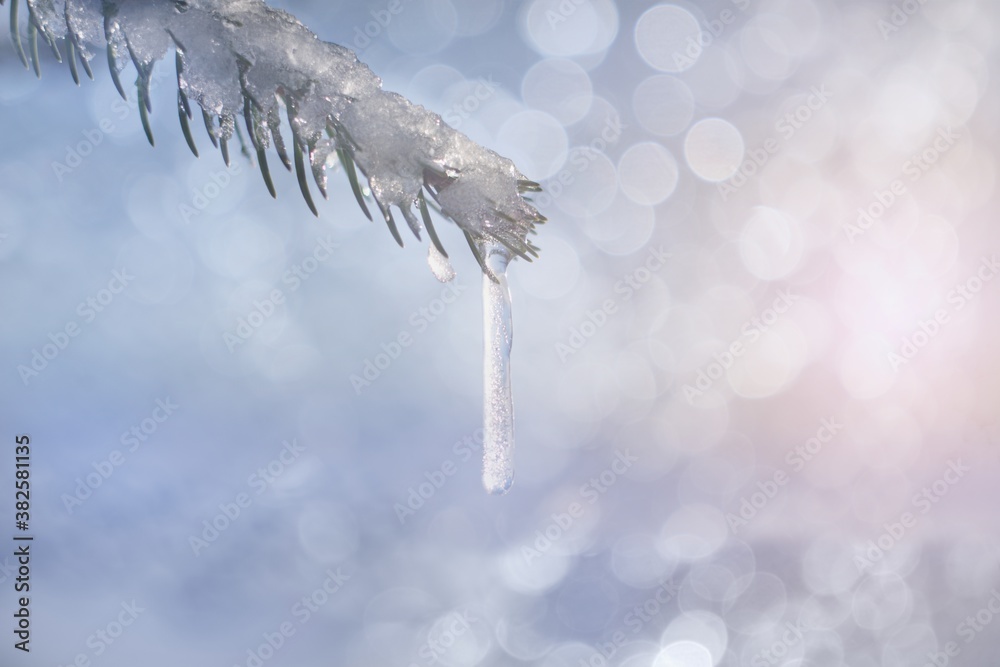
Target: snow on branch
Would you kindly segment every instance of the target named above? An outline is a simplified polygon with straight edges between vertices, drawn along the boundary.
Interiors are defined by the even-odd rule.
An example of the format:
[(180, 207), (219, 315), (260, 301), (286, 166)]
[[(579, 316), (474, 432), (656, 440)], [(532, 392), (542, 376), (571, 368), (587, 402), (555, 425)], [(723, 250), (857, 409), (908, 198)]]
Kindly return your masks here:
[[(356, 172), (367, 178), (373, 200), (397, 242), (403, 244), (392, 210), (395, 206), (418, 240), (425, 228), (431, 240), (431, 267), (447, 264), (447, 256), (434, 229), (424, 192), (430, 195), (434, 207), (461, 227), (486, 276), (496, 279), (486, 260), (491, 252), (530, 259), (538, 250), (527, 238), (544, 219), (524, 195), (541, 189), (505, 158), (481, 146), (443, 122), (441, 116), (381, 88), (381, 80), (348, 49), (321, 40), (290, 14), (267, 6), (262, 0), (23, 0), (10, 0), (12, 41), (23, 63), (39, 73), (38, 44), (44, 41), (62, 63), (61, 41), (74, 79), (79, 83), (78, 64), (93, 79), (91, 62), (104, 50), (113, 81), (124, 99), (121, 71), (131, 62), (137, 71), (136, 87), (141, 120), (151, 145), (149, 84), (154, 64), (174, 50), (180, 125), (191, 151), (199, 155), (191, 130), (197, 104), (211, 141), (229, 164), (229, 143), (234, 134), (246, 150), (254, 152), (270, 194), (275, 195), (265, 152), (272, 144), (283, 166), (296, 172), (302, 196), (315, 215), (308, 176), (326, 198), (326, 166), (333, 153), (341, 162), (361, 209), (372, 219)], [(290, 147), (280, 133), (282, 108), (292, 133)], [(19, 12), (27, 14), (27, 46), (21, 42)], [(238, 122), (246, 126), (245, 139)], [(439, 278), (449, 272), (438, 268)]]

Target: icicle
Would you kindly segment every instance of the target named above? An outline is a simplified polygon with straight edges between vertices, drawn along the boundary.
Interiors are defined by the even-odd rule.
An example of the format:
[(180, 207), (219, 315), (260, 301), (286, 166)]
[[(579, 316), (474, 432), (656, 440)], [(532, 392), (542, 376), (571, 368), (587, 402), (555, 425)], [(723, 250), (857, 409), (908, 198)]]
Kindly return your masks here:
[(512, 341), (511, 301), (506, 278), (506, 269), (511, 256), (505, 247), (497, 243), (479, 243), (479, 250), (488, 269), (483, 276), (484, 323), (484, 416), (483, 483), (487, 491), (494, 494), (507, 493), (513, 480), (513, 458), (514, 436), (513, 409), (510, 374), (510, 353)]

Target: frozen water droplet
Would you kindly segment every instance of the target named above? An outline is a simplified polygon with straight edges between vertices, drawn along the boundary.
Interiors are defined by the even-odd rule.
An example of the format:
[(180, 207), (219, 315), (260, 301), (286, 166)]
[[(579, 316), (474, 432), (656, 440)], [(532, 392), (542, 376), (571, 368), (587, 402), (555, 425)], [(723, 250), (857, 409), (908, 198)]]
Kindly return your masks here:
[(505, 494), (513, 482), (513, 459), (514, 437), (513, 409), (510, 374), (510, 352), (512, 344), (512, 327), (510, 294), (506, 278), (506, 270), (510, 257), (505, 247), (493, 243), (482, 243), (479, 248), (487, 267), (496, 277), (496, 282), (484, 272), (483, 279), (484, 322), (484, 413), (483, 482), (487, 491), (494, 494)]
[(456, 273), (449, 260), (432, 244), (429, 245), (428, 256), (428, 263), (432, 272), (438, 280), (444, 283), (449, 282), (455, 278)]

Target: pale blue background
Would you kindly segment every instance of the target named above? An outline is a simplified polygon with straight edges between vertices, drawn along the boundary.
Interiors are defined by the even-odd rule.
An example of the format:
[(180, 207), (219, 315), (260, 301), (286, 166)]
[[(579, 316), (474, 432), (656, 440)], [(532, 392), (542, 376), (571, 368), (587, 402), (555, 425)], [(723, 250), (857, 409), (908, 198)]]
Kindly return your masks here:
[[(597, 649), (621, 631), (627, 640), (607, 663), (629, 667), (789, 666), (914, 667), (953, 640), (962, 648), (953, 665), (993, 664), (1000, 618), (966, 645), (956, 626), (984, 607), (999, 584), (996, 325), (999, 284), (987, 283), (971, 308), (954, 312), (945, 295), (1000, 247), (997, 230), (997, 10), (988, 0), (932, 1), (886, 40), (877, 27), (892, 3), (760, 0), (741, 12), (730, 2), (676, 4), (704, 23), (729, 8), (737, 18), (688, 71), (660, 73), (643, 58), (634, 27), (653, 2), (577, 2), (565, 30), (568, 51), (616, 15), (608, 48), (573, 56), (589, 80), (563, 118), (507, 121), (532, 106), (521, 95), (549, 26), (531, 11), (558, 11), (559, 3), (413, 1), (361, 54), (390, 88), (445, 114), (488, 77), (500, 87), (460, 128), (551, 187), (552, 175), (565, 168), (583, 183), (546, 207), (539, 262), (511, 267), (515, 323), (516, 479), (510, 495), (490, 498), (480, 487), (478, 452), (467, 461), (461, 443), (481, 427), (481, 312), (478, 269), (453, 225), (438, 224), (465, 292), (422, 332), (410, 318), (443, 294), (414, 238), (399, 250), (382, 224), (365, 221), (341, 172), (330, 171), (331, 198), (315, 221), (272, 154), (278, 201), (246, 164), (188, 225), (181, 213), (224, 167), (201, 131), (195, 132), (202, 158), (192, 159), (178, 129), (169, 63), (153, 96), (156, 149), (147, 146), (134, 105), (120, 106), (100, 56), (96, 80), (77, 87), (43, 47), (42, 81), (23, 70), (6, 38), (0, 40), (0, 327), (3, 526), (9, 526), (14, 434), (33, 437), (33, 652), (28, 660), (10, 650), (11, 580), (1, 574), (3, 664), (67, 665), (82, 653), (96, 665), (236, 665), (286, 620), (297, 630), (265, 665), (428, 666), (426, 644), (464, 612), (468, 624), (438, 661), (446, 665), (602, 665)], [(689, 126), (714, 116), (736, 128), (748, 149), (775, 135), (775, 121), (804, 102), (796, 95), (825, 82), (833, 100), (730, 202), (694, 171), (684, 145)], [(959, 126), (962, 137), (878, 227), (850, 244), (841, 229), (945, 125)], [(682, 392), (783, 288), (802, 296), (776, 335), (692, 406)], [(831, 416), (846, 424), (841, 434), (735, 535), (725, 521), (775, 470)], [(877, 565), (861, 574), (851, 561), (959, 458), (972, 468)], [(322, 38), (347, 44), (385, 3), (282, 2)], [(628, 148), (658, 142), (677, 161), (676, 185), (661, 204), (635, 203), (658, 185), (619, 165)], [(952, 313), (948, 325), (897, 375), (886, 369), (885, 354), (941, 307)], [(248, 343), (230, 355), (222, 336), (276, 287), (287, 299)], [(675, 110), (636, 100), (635, 88), (652, 76), (671, 76), (691, 90), (691, 106)], [(26, 387), (16, 369), (71, 320), (82, 332)], [(414, 343), (360, 396), (348, 379), (403, 331)], [(578, 174), (565, 148), (591, 144), (615, 113), (625, 129), (594, 167)], [(241, 492), (253, 503), (197, 557), (188, 540)], [(116, 449), (126, 461), (71, 514), (61, 498)], [(92, 323), (83, 324), (77, 304), (99, 292), (122, 266), (136, 278)], [(146, 611), (101, 656), (87, 640), (133, 600)], [(351, 578), (306, 624), (291, 608), (339, 568)], [(393, 506), (450, 461), (455, 473), (403, 524)], [(292, 440), (306, 449), (263, 494), (247, 479)], [(119, 439), (167, 398), (180, 407), (133, 453)], [(80, 166), (59, 180), (51, 167), (104, 121), (114, 127)], [(616, 311), (565, 364), (556, 350), (609, 298)], [(340, 246), (299, 289), (281, 281), (328, 234)], [(541, 558), (526, 562), (523, 550), (577, 502), (583, 513)], [(614, 287), (663, 245), (672, 260), (628, 299)], [(639, 460), (592, 505), (583, 487), (627, 450)], [(628, 614), (667, 583), (680, 591), (637, 629)], [(760, 206), (785, 212), (786, 222), (748, 225)], [(651, 131), (650, 118), (673, 118), (671, 132)], [(761, 650), (787, 648), (786, 661), (766, 662)], [(787, 622), (805, 629), (782, 645)], [(545, 79), (529, 90), (545, 98)]]

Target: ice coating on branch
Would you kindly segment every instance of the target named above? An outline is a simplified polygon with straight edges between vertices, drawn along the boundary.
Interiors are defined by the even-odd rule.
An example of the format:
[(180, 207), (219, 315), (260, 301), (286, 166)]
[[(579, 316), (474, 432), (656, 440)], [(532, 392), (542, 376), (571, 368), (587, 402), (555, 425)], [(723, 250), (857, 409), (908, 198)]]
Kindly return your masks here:
[(119, 11), (115, 21), (122, 30), (124, 36), (126, 40), (126, 50), (137, 60), (148, 63), (163, 58), (172, 44), (169, 34), (156, 24), (161, 12), (156, 8), (154, 3), (131, 1), (120, 3)]
[(36, 0), (30, 3), (29, 12), (29, 21), (32, 17), (43, 31), (52, 34), (57, 38), (65, 36), (66, 24), (64, 19), (66, 8), (66, 0)]
[(101, 0), (67, 0), (65, 7), (65, 17), (66, 21), (62, 35), (56, 32), (56, 36), (73, 35), (77, 43), (76, 48), (80, 49), (82, 57), (89, 60), (95, 57), (95, 52), (92, 47), (102, 43), (104, 31), (103, 24), (103, 18), (100, 12), (101, 8)]
[[(62, 42), (73, 78), (79, 83), (78, 62), (92, 79), (91, 60), (105, 59), (118, 92), (127, 98), (122, 74), (130, 62), (136, 72), (135, 92), (143, 128), (152, 144), (150, 88), (155, 64), (174, 51), (178, 117), (187, 144), (197, 157), (198, 149), (191, 130), (196, 107), (213, 146), (230, 162), (230, 141), (235, 135), (244, 153), (255, 157), (269, 192), (276, 195), (266, 157), (271, 146), (285, 168), (295, 171), (303, 198), (313, 213), (317, 213), (308, 179), (327, 197), (327, 165), (339, 160), (359, 206), (371, 219), (370, 200), (399, 244), (403, 245), (394, 208), (417, 239), (428, 235), (428, 264), (439, 281), (448, 282), (456, 276), (428, 211), (433, 207), (460, 227), (483, 272), (484, 326), (484, 486), (492, 493), (506, 493), (513, 479), (514, 426), (510, 376), (511, 311), (506, 271), (511, 258), (537, 256), (537, 249), (527, 238), (544, 219), (523, 194), (541, 190), (507, 159), (481, 146), (443, 122), (441, 116), (381, 88), (381, 80), (348, 49), (322, 41), (288, 13), (268, 7), (262, 0), (10, 0), (12, 42), (23, 63), (41, 73), (37, 47), (44, 42), (62, 62)], [(22, 45), (18, 11), (27, 7), (28, 50)], [(292, 137), (282, 137), (283, 117), (287, 118)], [(363, 192), (361, 178), (366, 178), (371, 192)]]
[[(124, 70), (130, 62), (137, 71), (136, 92), (151, 143), (149, 86), (155, 64), (175, 51), (180, 122), (192, 151), (198, 151), (190, 129), (197, 106), (212, 143), (221, 148), (227, 161), (234, 128), (247, 153), (256, 153), (267, 187), (274, 193), (265, 151), (273, 147), (283, 165), (296, 171), (304, 199), (315, 213), (309, 180), (326, 196), (326, 167), (337, 159), (343, 164), (359, 204), (371, 218), (368, 202), (373, 204), (400, 245), (399, 215), (417, 238), (427, 234), (441, 255), (445, 256), (428, 211), (428, 204), (461, 227), (481, 265), (480, 244), (496, 240), (514, 255), (529, 259), (537, 253), (527, 237), (543, 219), (523, 194), (539, 189), (506, 159), (482, 147), (446, 124), (437, 114), (381, 88), (381, 80), (348, 49), (322, 41), (289, 13), (269, 7), (261, 0), (10, 0), (14, 21), (27, 6), (29, 39), (48, 44), (56, 53), (63, 39), (75, 79), (77, 60), (90, 75), (91, 61), (104, 55), (119, 91), (126, 97)], [(293, 137), (281, 137), (284, 116), (288, 119)], [(14, 28), (15, 45), (27, 65), (25, 51)], [(361, 178), (367, 179), (371, 193), (361, 191)]]

